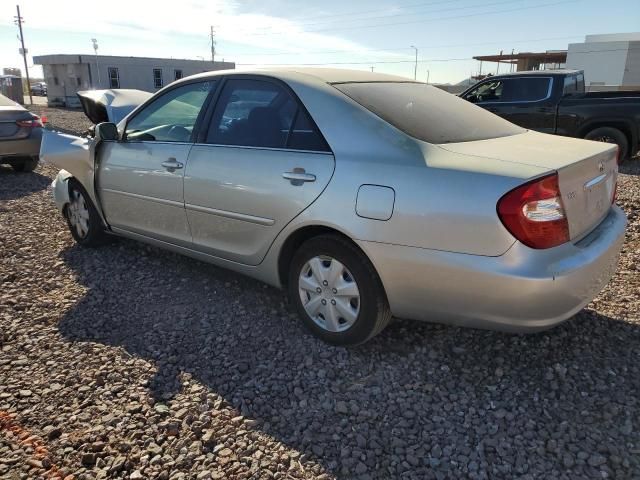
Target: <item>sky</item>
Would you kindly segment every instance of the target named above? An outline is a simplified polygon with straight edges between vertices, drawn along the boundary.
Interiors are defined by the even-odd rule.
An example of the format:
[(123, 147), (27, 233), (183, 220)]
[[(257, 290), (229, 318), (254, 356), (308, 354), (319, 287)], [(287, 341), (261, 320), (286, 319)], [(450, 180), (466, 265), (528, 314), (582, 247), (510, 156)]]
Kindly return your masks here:
[[(213, 24), (216, 34), (216, 60), (235, 61), (238, 68), (260, 65), (312, 65), (371, 70), (414, 78), (416, 47), (418, 52), (417, 79), (434, 83), (456, 83), (478, 72), (479, 64), (471, 56), (516, 52), (566, 49), (569, 43), (582, 42), (587, 34), (632, 32), (640, 30), (640, 10), (637, 0), (618, 0), (604, 3), (600, 0), (354, 0), (348, 2), (337, 0), (180, 0), (172, 3), (167, 0), (112, 0), (100, 3), (65, 0), (20, 0), (20, 5), (30, 73), (34, 77), (42, 75), (41, 67), (33, 65), (32, 55), (57, 54), (93, 54), (92, 37), (98, 40), (99, 55), (112, 55), (210, 59), (209, 31)], [(23, 67), (17, 27), (14, 23), (15, 3), (5, 0), (0, 4), (0, 67)], [(496, 69), (484, 63), (483, 72)]]

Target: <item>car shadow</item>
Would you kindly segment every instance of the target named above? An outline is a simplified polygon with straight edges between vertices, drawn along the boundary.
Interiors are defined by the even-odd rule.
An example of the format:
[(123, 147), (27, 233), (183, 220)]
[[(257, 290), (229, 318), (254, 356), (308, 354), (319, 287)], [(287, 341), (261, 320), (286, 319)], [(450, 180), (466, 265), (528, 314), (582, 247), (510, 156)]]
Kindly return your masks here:
[(629, 175), (640, 175), (640, 155), (626, 161), (619, 166), (619, 173)]
[[(290, 312), (280, 291), (234, 273), (133, 242), (121, 241), (95, 251), (72, 246), (60, 255), (87, 290), (85, 296), (59, 321), (58, 331), (70, 341), (95, 342), (125, 349), (129, 354), (155, 363), (158, 369), (147, 385), (155, 401), (166, 402), (182, 390), (181, 377), (186, 373), (232, 404), (240, 413), (259, 422), (257, 428), (312, 458), (342, 478), (356, 478), (357, 464), (364, 463), (369, 474), (376, 478), (394, 477), (404, 470), (412, 478), (427, 478), (439, 463), (433, 449), (453, 449), (457, 456), (497, 465), (545, 455), (562, 470), (562, 454), (522, 452), (518, 435), (532, 435), (543, 445), (558, 429), (593, 432), (606, 438), (629, 418), (640, 419), (640, 402), (625, 397), (632, 384), (640, 388), (640, 380), (627, 365), (637, 361), (640, 338), (638, 326), (586, 310), (551, 331), (530, 335), (515, 335), (408, 321), (395, 321), (380, 335), (359, 348), (330, 347), (309, 335)], [(605, 400), (626, 407), (602, 415)], [(407, 459), (411, 453), (416, 462), (398, 461), (398, 454)], [(506, 477), (526, 473), (515, 468)]]
[(15, 172), (10, 166), (0, 165), (0, 201), (10, 200), (30, 195), (31, 194), (46, 189), (51, 182), (50, 178), (37, 172)]

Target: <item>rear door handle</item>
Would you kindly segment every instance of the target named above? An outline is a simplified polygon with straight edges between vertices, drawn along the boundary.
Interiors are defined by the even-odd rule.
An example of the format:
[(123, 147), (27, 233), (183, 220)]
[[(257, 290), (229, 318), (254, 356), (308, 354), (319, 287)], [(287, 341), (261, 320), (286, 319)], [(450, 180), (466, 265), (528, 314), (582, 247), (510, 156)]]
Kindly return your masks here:
[(290, 180), (293, 185), (301, 185), (306, 182), (313, 182), (316, 180), (316, 176), (312, 174), (306, 173), (304, 169), (299, 168), (295, 168), (294, 171), (282, 173), (283, 178)]
[(183, 163), (177, 161), (176, 158), (171, 157), (166, 161), (161, 163), (161, 165), (171, 172), (177, 169), (180, 169), (184, 167)]

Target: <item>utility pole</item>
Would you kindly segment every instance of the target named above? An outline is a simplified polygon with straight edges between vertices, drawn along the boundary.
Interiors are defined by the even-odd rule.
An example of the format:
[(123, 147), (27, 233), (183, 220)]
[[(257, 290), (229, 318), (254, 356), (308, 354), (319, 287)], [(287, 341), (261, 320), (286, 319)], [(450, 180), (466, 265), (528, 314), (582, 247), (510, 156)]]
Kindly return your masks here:
[(418, 48), (412, 45), (413, 46), (409, 47), (415, 49), (415, 57), (414, 76), (414, 80), (417, 80), (417, 76), (418, 58)]
[(215, 31), (213, 26), (211, 26), (210, 29), (210, 34), (211, 52), (211, 56), (212, 66), (215, 62), (215, 48), (216, 44), (215, 37)]
[(15, 17), (15, 21), (19, 28), (20, 38), (22, 48), (20, 53), (21, 53), (23, 57), (25, 70), (25, 74), (27, 81), (27, 87), (29, 95), (30, 100), (30, 104), (33, 104), (29, 75), (28, 70), (27, 55), (27, 51), (25, 48), (23, 32), (22, 27), (23, 19), (20, 14), (20, 9), (18, 4), (17, 7), (17, 16)]
[(374, 72), (374, 66), (369, 67), (371, 68), (371, 72)]

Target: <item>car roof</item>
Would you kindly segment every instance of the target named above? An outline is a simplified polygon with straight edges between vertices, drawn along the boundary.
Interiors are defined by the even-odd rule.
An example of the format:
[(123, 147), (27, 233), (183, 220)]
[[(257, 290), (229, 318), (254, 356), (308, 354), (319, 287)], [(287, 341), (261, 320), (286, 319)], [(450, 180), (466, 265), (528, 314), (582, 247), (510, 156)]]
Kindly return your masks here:
[(4, 111), (5, 110), (26, 110), (26, 109), (14, 101), (1, 94), (0, 95), (0, 107), (2, 107)]
[(264, 75), (280, 79), (286, 81), (301, 75), (312, 77), (317, 81), (330, 84), (345, 83), (370, 82), (396, 82), (419, 83), (407, 78), (403, 77), (360, 70), (329, 68), (295, 67), (271, 68), (239, 69), (212, 71), (185, 77), (186, 79), (203, 78), (207, 78), (215, 76), (235, 74)]

